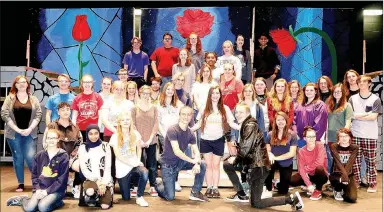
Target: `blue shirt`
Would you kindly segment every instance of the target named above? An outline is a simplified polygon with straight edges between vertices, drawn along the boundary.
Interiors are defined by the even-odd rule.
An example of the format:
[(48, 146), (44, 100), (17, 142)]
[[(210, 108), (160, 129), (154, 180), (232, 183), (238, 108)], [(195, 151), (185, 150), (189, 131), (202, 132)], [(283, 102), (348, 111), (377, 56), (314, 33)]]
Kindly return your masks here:
[(148, 56), (145, 52), (141, 51), (139, 52), (141, 53), (136, 54), (132, 51), (130, 51), (126, 53), (124, 57), (123, 62), (124, 65), (128, 65), (128, 73), (129, 77), (143, 77), (144, 75), (144, 66), (149, 64), (149, 60)]
[(181, 160), (182, 160), (174, 154), (173, 149), (171, 143), (171, 141), (177, 141), (179, 145), (180, 150), (183, 152), (187, 151), (188, 144), (196, 144), (195, 136), (189, 128), (188, 127), (185, 131), (180, 128), (179, 124), (175, 124), (175, 125), (170, 126), (167, 131), (164, 142), (164, 149), (163, 153), (161, 157), (161, 164), (176, 165), (180, 159)]
[(51, 122), (56, 121), (58, 118), (59, 120), (58, 109), (58, 105), (62, 102), (66, 102), (71, 105), (75, 97), (75, 95), (71, 93), (63, 94), (57, 93), (50, 97), (49, 98), (45, 106), (46, 108), (52, 111), (51, 116)]
[[(287, 144), (285, 145), (271, 145), (271, 151), (275, 156), (279, 156), (287, 153), (290, 151), (290, 147), (293, 146), (297, 146), (298, 144), (297, 137), (295, 134), (294, 136), (290, 135), (288, 138)], [(293, 162), (293, 158), (289, 158), (291, 159), (288, 159), (280, 161), (274, 161), (277, 163), (281, 166), (283, 167), (287, 167), (291, 165)], [(265, 142), (266, 144), (270, 144), (271, 136), (271, 135), (269, 132), (266, 137)]]

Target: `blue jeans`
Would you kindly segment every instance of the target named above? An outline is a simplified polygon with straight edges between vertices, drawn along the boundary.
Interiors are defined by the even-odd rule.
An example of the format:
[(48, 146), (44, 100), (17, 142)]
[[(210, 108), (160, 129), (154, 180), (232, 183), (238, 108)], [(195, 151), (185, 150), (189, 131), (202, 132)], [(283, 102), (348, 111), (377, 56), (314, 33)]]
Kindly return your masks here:
[(333, 159), (329, 145), (334, 144), (330, 142), (329, 144), (325, 144), (326, 151), (328, 163), (328, 173), (331, 174), (332, 172)]
[[(161, 169), (163, 184), (163, 186), (159, 185), (156, 185), (156, 189), (160, 197), (161, 197), (169, 201), (174, 200), (175, 198), (175, 187), (176, 177), (180, 170), (190, 170), (193, 168), (194, 164), (192, 164), (186, 161), (180, 159), (177, 163), (178, 164), (173, 165), (162, 163), (161, 164)], [(194, 184), (192, 187), (192, 191), (195, 193), (201, 191), (204, 180), (206, 169), (206, 165), (205, 161), (201, 161), (200, 169), (200, 173), (195, 175)]]
[(64, 204), (63, 200), (64, 198), (64, 194), (55, 193), (47, 195), (47, 196), (39, 200), (34, 193), (31, 198), (24, 199), (22, 203), (22, 206), (25, 212), (33, 212), (37, 211), (44, 212), (52, 211), (55, 209), (62, 207)]
[(13, 164), (17, 178), (19, 184), (24, 184), (24, 160), (25, 160), (27, 164), (30, 171), (32, 171), (32, 168), (33, 158), (36, 153), (36, 140), (38, 139), (34, 139), (30, 136), (32, 135), (27, 136), (23, 136), (19, 133), (15, 133), (15, 139), (11, 139), (7, 138), (8, 143), (10, 148), (12, 152), (13, 162)]
[(134, 167), (125, 177), (117, 179), (118, 181), (123, 200), (130, 200), (130, 191), (131, 177), (134, 175), (139, 176), (138, 184), (137, 197), (140, 197), (144, 195), (144, 191), (148, 180), (148, 171), (145, 167), (141, 166), (137, 167)]

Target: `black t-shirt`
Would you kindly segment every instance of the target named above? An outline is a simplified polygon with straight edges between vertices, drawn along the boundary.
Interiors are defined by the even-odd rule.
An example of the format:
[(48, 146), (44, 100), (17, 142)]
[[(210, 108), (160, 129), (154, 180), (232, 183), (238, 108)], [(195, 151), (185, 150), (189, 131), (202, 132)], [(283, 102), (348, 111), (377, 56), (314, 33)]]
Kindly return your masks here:
[(19, 129), (26, 129), (29, 127), (29, 123), (31, 118), (32, 110), (32, 106), (29, 96), (27, 102), (24, 104), (21, 103), (16, 94), (16, 99), (14, 104), (13, 107), (13, 111), (15, 118), (16, 124)]

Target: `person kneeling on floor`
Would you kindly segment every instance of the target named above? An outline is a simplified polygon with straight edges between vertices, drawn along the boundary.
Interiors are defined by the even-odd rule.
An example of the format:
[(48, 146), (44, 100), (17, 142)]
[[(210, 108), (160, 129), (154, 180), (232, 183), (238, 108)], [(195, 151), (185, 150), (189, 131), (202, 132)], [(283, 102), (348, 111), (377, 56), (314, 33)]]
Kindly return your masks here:
[[(179, 123), (168, 128), (164, 142), (164, 148), (163, 153), (160, 159), (162, 178), (156, 178), (156, 189), (160, 197), (166, 200), (170, 201), (175, 199), (175, 182), (177, 173), (181, 170), (192, 170), (195, 175), (194, 183), (189, 198), (190, 200), (199, 201), (208, 201), (207, 197), (201, 193), (201, 191), (204, 180), (206, 169), (206, 163), (200, 159), (200, 155), (193, 132), (187, 127), (193, 116), (193, 109), (185, 105), (180, 111)], [(189, 144), (191, 144), (191, 148), (195, 157), (194, 159), (188, 157), (185, 153)]]
[(357, 198), (357, 189), (356, 184), (354, 179), (353, 166), (356, 160), (357, 154), (359, 148), (356, 144), (351, 144), (352, 137), (351, 130), (344, 128), (340, 128), (337, 133), (337, 142), (331, 146), (331, 152), (333, 159), (333, 171), (329, 178), (334, 192), (334, 198), (339, 201), (344, 201), (348, 202), (355, 203)]
[(251, 116), (249, 106), (244, 104), (237, 104), (235, 115), (238, 121), (241, 125), (237, 156), (228, 159), (228, 163), (232, 164), (236, 164), (240, 162), (249, 167), (247, 177), (251, 192), (250, 198), (251, 206), (260, 209), (269, 207), (289, 204), (296, 210), (300, 210), (304, 208), (304, 204), (299, 193), (289, 195), (280, 197), (274, 197), (262, 199), (261, 198), (263, 190), (263, 186), (268, 176), (271, 167), (266, 146), (264, 142), (263, 133), (258, 127), (257, 121)]

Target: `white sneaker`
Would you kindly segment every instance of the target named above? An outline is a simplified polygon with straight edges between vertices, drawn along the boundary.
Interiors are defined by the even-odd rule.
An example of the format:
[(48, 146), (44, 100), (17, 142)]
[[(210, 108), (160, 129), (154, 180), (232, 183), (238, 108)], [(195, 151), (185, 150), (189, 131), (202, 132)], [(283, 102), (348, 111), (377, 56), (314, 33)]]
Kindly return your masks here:
[(140, 197), (136, 198), (136, 204), (137, 204), (142, 207), (148, 207), (149, 206), (148, 202), (145, 201), (143, 197)]
[(182, 188), (178, 182), (175, 182), (175, 191), (177, 192), (181, 192), (182, 190)]
[(158, 195), (158, 194), (155, 188), (154, 187), (150, 187), (149, 191), (147, 192), (153, 197), (157, 197)]
[(130, 196), (133, 197), (137, 197), (137, 191), (138, 187), (134, 187), (132, 191), (131, 192)]
[(72, 187), (72, 192), (73, 196), (75, 199), (79, 199), (80, 197), (80, 186), (78, 185), (74, 186), (76, 187)]
[(263, 192), (261, 196), (261, 199), (265, 199), (273, 197), (272, 196), (272, 192), (267, 190), (263, 190)]

